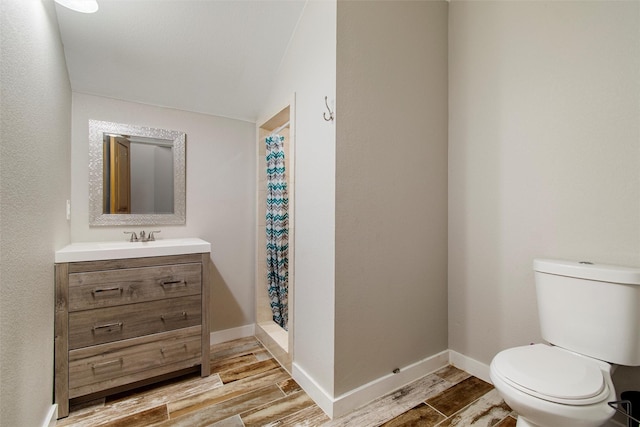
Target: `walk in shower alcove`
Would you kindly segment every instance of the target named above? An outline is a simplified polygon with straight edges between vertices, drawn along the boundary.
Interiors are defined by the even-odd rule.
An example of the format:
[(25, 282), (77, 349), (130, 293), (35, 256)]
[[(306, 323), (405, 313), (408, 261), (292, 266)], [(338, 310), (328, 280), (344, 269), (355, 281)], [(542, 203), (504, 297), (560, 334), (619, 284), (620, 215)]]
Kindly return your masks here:
[[(294, 283), (294, 204), (295, 170), (294, 153), (295, 149), (294, 106), (292, 102), (258, 127), (257, 150), (257, 207), (256, 232), (257, 240), (256, 257), (256, 336), (274, 356), (285, 369), (291, 373), (291, 369), (293, 354), (293, 333), (294, 321), (293, 317)], [(287, 301), (288, 315), (287, 330), (275, 322), (268, 290), (267, 233), (266, 217), (267, 209), (268, 180), (267, 175), (267, 150), (266, 139), (270, 136), (276, 134), (284, 138), (283, 143), (285, 178), (288, 195), (288, 295)]]

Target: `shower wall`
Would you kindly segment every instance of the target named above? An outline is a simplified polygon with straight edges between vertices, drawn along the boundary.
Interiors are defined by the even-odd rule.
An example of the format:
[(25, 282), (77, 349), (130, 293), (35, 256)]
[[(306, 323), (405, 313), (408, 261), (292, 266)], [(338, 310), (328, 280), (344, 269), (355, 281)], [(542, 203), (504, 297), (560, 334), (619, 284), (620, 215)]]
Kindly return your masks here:
[(329, 98), (329, 105), (335, 107), (336, 39), (336, 1), (308, 1), (281, 64), (268, 101), (262, 110), (265, 120), (289, 102), (295, 93), (295, 106), (292, 110), (295, 136), (295, 203), (290, 205), (295, 209), (295, 295), (290, 297), (296, 304), (288, 313), (296, 317), (290, 323), (289, 335), (294, 343), (293, 354), (293, 371), (295, 381), (310, 379), (318, 388), (306, 387), (316, 401), (321, 401), (332, 392), (334, 379), (334, 280), (335, 248), (334, 233), (335, 201), (335, 122), (325, 122), (322, 116), (325, 96)]
[[(291, 372), (293, 356), (294, 300), (294, 264), (295, 220), (294, 215), (295, 167), (294, 154), (295, 140), (295, 106), (293, 99), (290, 105), (286, 107), (266, 121), (258, 130), (257, 149), (257, 167), (256, 246), (256, 335), (287, 371)], [(288, 207), (289, 223), (288, 230), (289, 244), (288, 259), (288, 331), (279, 326), (273, 319), (268, 292), (267, 275), (266, 228), (266, 213), (267, 189), (266, 138), (286, 123), (290, 124), (276, 133), (284, 137), (283, 145), (285, 156), (285, 176), (287, 185), (289, 202)]]

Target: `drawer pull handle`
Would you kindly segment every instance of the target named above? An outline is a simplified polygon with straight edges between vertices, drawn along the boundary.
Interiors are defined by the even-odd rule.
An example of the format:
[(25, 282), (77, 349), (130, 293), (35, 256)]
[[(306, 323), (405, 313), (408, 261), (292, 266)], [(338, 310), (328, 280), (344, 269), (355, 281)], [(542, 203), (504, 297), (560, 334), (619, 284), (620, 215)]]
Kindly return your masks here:
[(107, 332), (113, 332), (112, 328), (116, 327), (121, 330), (123, 325), (123, 322), (113, 322), (115, 323), (111, 323), (102, 325), (93, 326), (93, 331), (95, 332), (99, 330), (107, 329)]
[(187, 313), (186, 311), (182, 311), (182, 312), (178, 314), (166, 315), (161, 315), (160, 317), (163, 322), (171, 320), (171, 319), (176, 320), (182, 320), (187, 318)]
[(187, 284), (185, 280), (169, 280), (165, 281), (162, 281), (161, 284), (162, 287), (173, 287), (183, 285), (183, 286), (187, 286)]
[(172, 351), (175, 352), (184, 350), (185, 352), (188, 350), (187, 345), (186, 343), (178, 346), (168, 347), (162, 347), (160, 350), (163, 355), (165, 355), (165, 353), (172, 352)]
[(123, 290), (122, 287), (118, 286), (114, 287), (104, 288), (93, 289), (92, 294), (95, 296), (108, 292), (112, 292), (117, 291), (121, 294)]
[(118, 358), (118, 359), (100, 363), (96, 363), (92, 365), (92, 370), (98, 370), (106, 368), (108, 368), (115, 365), (122, 366), (123, 361), (122, 358)]

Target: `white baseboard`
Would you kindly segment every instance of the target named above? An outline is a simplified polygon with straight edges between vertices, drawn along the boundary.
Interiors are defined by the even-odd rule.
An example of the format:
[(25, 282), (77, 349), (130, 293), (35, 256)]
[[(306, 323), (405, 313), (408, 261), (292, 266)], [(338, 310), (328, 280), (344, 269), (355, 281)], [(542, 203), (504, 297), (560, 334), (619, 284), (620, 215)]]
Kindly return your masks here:
[[(452, 350), (446, 350), (405, 367), (401, 368), (397, 374), (390, 373), (339, 396), (334, 397), (320, 386), (307, 372), (294, 361), (292, 365), (292, 377), (330, 418), (336, 418), (346, 414), (359, 407), (423, 377), (449, 364), (457, 367), (484, 381), (491, 383), (488, 365)], [(215, 332), (210, 332), (211, 345), (251, 336), (255, 336), (256, 324), (252, 324)]]
[(292, 377), (312, 399), (330, 418), (334, 418), (333, 412), (334, 400), (305, 370), (295, 363), (292, 363)]
[(49, 411), (42, 425), (42, 427), (55, 427), (57, 422), (58, 414), (58, 406), (57, 404), (53, 404), (49, 410)]
[(341, 395), (335, 398), (332, 397), (321, 387), (297, 364), (293, 363), (293, 378), (330, 418), (336, 418), (346, 414), (357, 408), (425, 376), (430, 373), (447, 365), (449, 361), (449, 351), (442, 352), (400, 369), (397, 374), (391, 373)]
[[(446, 350), (442, 352), (400, 369), (399, 373), (386, 375), (348, 392), (334, 398), (325, 390), (302, 368), (294, 361), (292, 365), (292, 377), (324, 412), (332, 419), (342, 416), (372, 401), (421, 378), (449, 364), (454, 366), (490, 384), (490, 366), (453, 350)], [(211, 344), (215, 344), (255, 335), (256, 324), (239, 327), (211, 333)], [(42, 427), (55, 427), (57, 415), (57, 405), (53, 406), (52, 422), (46, 423)], [(623, 427), (615, 420), (611, 420), (603, 427)]]
[(454, 366), (461, 369), (482, 380), (491, 383), (490, 376), (490, 369), (488, 365), (452, 350), (449, 350), (449, 363)]
[(218, 344), (229, 341), (241, 338), (250, 337), (255, 335), (255, 324), (251, 324), (243, 326), (219, 331), (215, 331), (210, 333), (210, 345)]
[(336, 417), (342, 416), (359, 407), (421, 378), (447, 365), (449, 361), (449, 352), (446, 350), (442, 352), (402, 368), (397, 374), (390, 373), (355, 389), (341, 395), (335, 399), (333, 412)]

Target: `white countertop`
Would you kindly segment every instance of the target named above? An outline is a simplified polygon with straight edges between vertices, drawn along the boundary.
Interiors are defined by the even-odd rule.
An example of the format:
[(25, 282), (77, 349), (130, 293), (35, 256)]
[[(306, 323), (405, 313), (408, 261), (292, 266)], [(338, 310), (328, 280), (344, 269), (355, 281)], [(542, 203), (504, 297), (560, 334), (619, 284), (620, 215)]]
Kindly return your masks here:
[(89, 242), (73, 243), (55, 252), (55, 262), (58, 263), (115, 259), (191, 254), (192, 253), (207, 253), (211, 251), (211, 244), (199, 238), (177, 238), (175, 239), (159, 239), (154, 241), (146, 242), (113, 241), (109, 242)]

